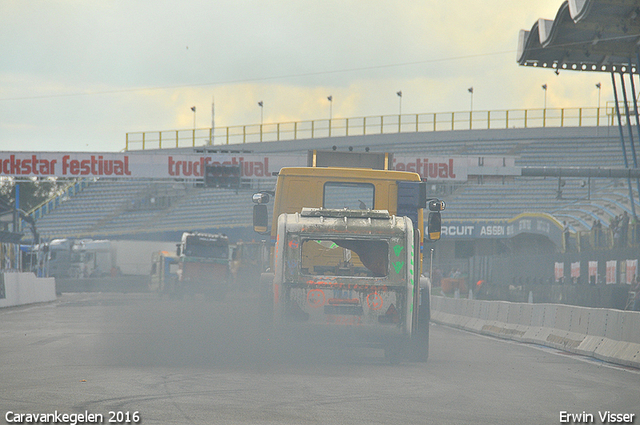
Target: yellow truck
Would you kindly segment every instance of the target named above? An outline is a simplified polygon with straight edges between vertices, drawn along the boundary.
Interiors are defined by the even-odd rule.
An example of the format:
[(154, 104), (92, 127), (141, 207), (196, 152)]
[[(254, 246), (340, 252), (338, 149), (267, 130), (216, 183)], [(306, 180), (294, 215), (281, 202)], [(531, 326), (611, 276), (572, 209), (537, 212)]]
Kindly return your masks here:
[[(291, 325), (320, 327), (337, 331), (345, 326), (365, 339), (381, 343), (388, 358), (394, 363), (404, 357), (425, 361), (428, 355), (429, 297), (428, 280), (420, 278), (423, 243), (438, 240), (440, 236), (440, 211), (444, 209), (444, 202), (426, 197), (426, 185), (416, 173), (389, 170), (390, 154), (312, 151), (309, 155), (309, 167), (284, 168), (280, 170), (274, 193), (262, 192), (254, 194), (254, 231), (270, 234), (274, 246), (270, 261), (270, 270), (260, 276), (261, 298), (266, 321), (282, 331)], [(273, 216), (269, 227), (267, 205), (274, 194)], [(430, 209), (426, 227), (423, 218), (423, 210)], [(325, 303), (313, 304), (316, 299), (324, 299)]]

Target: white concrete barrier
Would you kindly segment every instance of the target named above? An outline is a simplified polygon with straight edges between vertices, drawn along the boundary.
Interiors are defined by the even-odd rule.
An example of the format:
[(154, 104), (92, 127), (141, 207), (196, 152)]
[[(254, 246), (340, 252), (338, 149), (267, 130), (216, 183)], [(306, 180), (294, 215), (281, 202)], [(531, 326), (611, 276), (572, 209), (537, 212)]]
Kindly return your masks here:
[(11, 272), (0, 274), (0, 286), (4, 286), (4, 291), (0, 291), (0, 295), (4, 292), (4, 298), (0, 298), (0, 308), (34, 303), (56, 301), (55, 278), (37, 278), (34, 273)]
[(456, 299), (434, 296), (432, 300), (432, 321), (501, 338), (544, 345), (562, 350), (590, 356), (614, 363), (640, 368), (640, 312), (571, 306), (559, 304), (532, 304), (477, 300)]

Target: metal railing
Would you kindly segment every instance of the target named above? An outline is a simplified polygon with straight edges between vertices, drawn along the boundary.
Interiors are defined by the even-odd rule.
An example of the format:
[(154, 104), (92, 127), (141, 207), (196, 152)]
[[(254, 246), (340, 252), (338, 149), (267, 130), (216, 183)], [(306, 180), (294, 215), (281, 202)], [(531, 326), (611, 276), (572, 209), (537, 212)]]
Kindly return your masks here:
[(525, 109), (505, 110), (392, 115), (349, 118), (340, 118), (293, 122), (273, 123), (200, 129), (135, 132), (127, 133), (125, 151), (136, 150), (204, 146), (240, 145), (246, 143), (365, 135), (457, 130), (555, 127), (614, 126), (615, 111), (613, 105), (608, 107)]
[(31, 210), (26, 213), (37, 220), (41, 218), (46, 214), (52, 211), (63, 203), (65, 200), (74, 195), (81, 192), (90, 182), (84, 178), (79, 180), (71, 182), (61, 189), (59, 193), (53, 197), (48, 199), (31, 209)]

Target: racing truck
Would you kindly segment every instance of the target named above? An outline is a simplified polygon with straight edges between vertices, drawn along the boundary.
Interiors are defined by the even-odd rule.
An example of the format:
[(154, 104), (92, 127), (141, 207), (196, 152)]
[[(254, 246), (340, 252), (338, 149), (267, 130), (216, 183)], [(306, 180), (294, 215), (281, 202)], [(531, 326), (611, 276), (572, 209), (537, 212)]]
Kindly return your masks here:
[(268, 287), (264, 310), (277, 330), (284, 333), (304, 329), (304, 333), (330, 334), (355, 344), (384, 348), (386, 359), (396, 364), (402, 358), (424, 361), (428, 356), (428, 306), (421, 307), (420, 289), (419, 240), (410, 218), (391, 215), (385, 210), (363, 210), (305, 208), (299, 213), (283, 214), (278, 217), (273, 280)]
[(167, 251), (159, 251), (152, 253), (152, 263), (148, 287), (151, 292), (156, 292), (161, 295), (167, 293), (172, 284), (177, 278), (177, 274), (179, 259), (175, 254)]
[[(270, 233), (273, 247), (270, 257), (270, 269), (260, 275), (261, 297), (265, 319), (262, 323), (272, 323), (275, 329), (300, 325), (335, 329), (338, 324), (358, 330), (357, 335), (366, 334), (382, 344), (389, 359), (395, 363), (407, 353), (417, 360), (425, 361), (428, 357), (429, 285), (428, 279), (421, 280), (423, 243), (439, 241), (441, 229), (440, 211), (445, 209), (444, 201), (428, 198), (426, 184), (417, 173), (391, 170), (392, 157), (389, 153), (309, 151), (308, 167), (281, 168), (274, 192), (262, 191), (253, 195), (254, 209), (253, 213), (254, 231), (264, 234)], [(274, 195), (272, 221), (270, 226), (267, 206)], [(422, 217), (428, 210), (428, 220)], [(312, 308), (315, 300), (319, 305)]]
[(230, 287), (230, 273), (229, 268), (230, 264), (229, 245), (228, 237), (224, 235), (193, 232), (186, 232), (182, 234), (181, 243), (177, 245), (178, 269), (176, 278), (171, 285), (165, 286), (170, 296), (180, 297), (186, 294), (201, 293), (223, 299)]

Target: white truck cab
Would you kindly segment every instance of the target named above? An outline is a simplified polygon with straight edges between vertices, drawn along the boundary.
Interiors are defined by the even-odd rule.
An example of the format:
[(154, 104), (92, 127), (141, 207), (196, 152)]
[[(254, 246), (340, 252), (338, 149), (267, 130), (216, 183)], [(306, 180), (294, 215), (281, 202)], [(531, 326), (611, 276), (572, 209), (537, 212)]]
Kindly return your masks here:
[(422, 307), (419, 278), (419, 241), (410, 218), (391, 215), (385, 210), (363, 210), (304, 208), (300, 213), (280, 214), (277, 223), (277, 237), (274, 254), (274, 274), (266, 283), (269, 288), (267, 297), (272, 297), (271, 319), (275, 328), (285, 332), (289, 329), (303, 327), (309, 331), (347, 333), (350, 341), (378, 345), (385, 349), (385, 355), (394, 363), (409, 352), (414, 359), (425, 361), (428, 355), (428, 293)]

